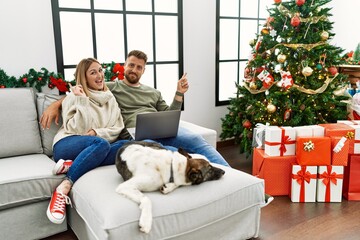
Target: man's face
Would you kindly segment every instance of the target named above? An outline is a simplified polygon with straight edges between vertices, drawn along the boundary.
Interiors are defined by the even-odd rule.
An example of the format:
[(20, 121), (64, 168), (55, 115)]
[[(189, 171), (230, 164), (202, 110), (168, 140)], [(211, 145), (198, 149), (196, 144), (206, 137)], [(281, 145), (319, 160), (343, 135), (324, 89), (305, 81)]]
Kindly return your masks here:
[(145, 61), (142, 59), (137, 58), (134, 56), (130, 56), (126, 61), (124, 67), (124, 75), (126, 79), (129, 83), (134, 84), (138, 83), (145, 70)]

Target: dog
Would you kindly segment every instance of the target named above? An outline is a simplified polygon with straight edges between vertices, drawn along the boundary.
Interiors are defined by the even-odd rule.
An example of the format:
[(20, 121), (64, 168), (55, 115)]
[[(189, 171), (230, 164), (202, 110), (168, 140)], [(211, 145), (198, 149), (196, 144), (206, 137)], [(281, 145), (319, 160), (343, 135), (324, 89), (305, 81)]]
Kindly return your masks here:
[(195, 185), (208, 181), (220, 179), (226, 172), (222, 169), (212, 166), (204, 156), (197, 154), (189, 154), (184, 150), (179, 148), (177, 152), (168, 150), (161, 145), (155, 142), (133, 141), (125, 144), (118, 151), (116, 157), (116, 166), (117, 170), (125, 181), (117, 186), (116, 192), (127, 197), (138, 204), (141, 212), (139, 222), (140, 231), (146, 233), (150, 232), (152, 224), (152, 204), (150, 199), (141, 192), (147, 192), (160, 190), (161, 193), (166, 194), (173, 191), (180, 186)]

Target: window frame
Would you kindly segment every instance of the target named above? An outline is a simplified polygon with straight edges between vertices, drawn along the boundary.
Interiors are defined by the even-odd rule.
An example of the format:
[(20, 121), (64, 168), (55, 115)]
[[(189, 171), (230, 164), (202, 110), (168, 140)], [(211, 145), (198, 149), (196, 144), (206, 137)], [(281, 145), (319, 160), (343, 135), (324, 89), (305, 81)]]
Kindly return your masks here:
[[(151, 0), (152, 10), (148, 12), (138, 11), (126, 11), (126, 0), (121, 0), (123, 5), (123, 10), (116, 10), (94, 9), (94, 0), (90, 0), (90, 9), (74, 8), (69, 8), (59, 7), (59, 0), (51, 0), (52, 8), (53, 23), (55, 44), (57, 67), (57, 71), (64, 76), (65, 69), (77, 68), (75, 64), (65, 65), (64, 60), (61, 30), (60, 15), (60, 11), (77, 12), (85, 12), (91, 14), (91, 23), (93, 43), (93, 57), (97, 59), (96, 29), (95, 20), (95, 13), (115, 13), (123, 15), (124, 39), (124, 60), (129, 52), (127, 34), (127, 15), (142, 15), (152, 16), (152, 23), (153, 27), (152, 32), (153, 43), (152, 45), (153, 53), (152, 57), (153, 61), (148, 61), (146, 66), (152, 65), (154, 70), (153, 72), (154, 88), (157, 88), (156, 67), (157, 65), (168, 64), (178, 64), (178, 77), (181, 78), (184, 69), (183, 56), (183, 13), (182, 0), (177, 0), (177, 13), (154, 12), (155, 4), (155, 0)], [(156, 54), (156, 40), (155, 42), (156, 35), (155, 16), (177, 16), (178, 20), (178, 61), (157, 61)]]
[[(220, 0), (216, 0), (216, 65), (216, 75), (215, 80), (216, 78), (215, 95), (215, 105), (220, 106), (229, 105), (231, 100), (220, 100), (220, 84), (221, 86), (220, 79), (220, 64), (226, 62), (233, 62), (237, 63), (237, 74), (236, 84), (240, 83), (242, 75), (239, 70), (241, 62), (247, 62), (249, 59), (240, 59), (240, 38), (242, 37), (240, 33), (241, 31), (241, 20), (255, 20), (258, 26), (254, 33), (255, 34), (259, 34), (259, 26), (261, 21), (265, 21), (265, 18), (260, 18), (260, 12), (261, 0), (257, 0), (258, 4), (257, 17), (241, 17), (241, 2), (245, 0), (239, 0), (238, 13), (238, 17), (230, 16), (220, 16)], [(220, 35), (221, 31), (220, 26), (220, 19), (230, 19), (237, 20), (238, 30), (237, 59), (232, 59), (220, 60)], [(235, 87), (234, 89), (234, 94), (237, 92)], [(231, 96), (234, 97), (236, 96)]]

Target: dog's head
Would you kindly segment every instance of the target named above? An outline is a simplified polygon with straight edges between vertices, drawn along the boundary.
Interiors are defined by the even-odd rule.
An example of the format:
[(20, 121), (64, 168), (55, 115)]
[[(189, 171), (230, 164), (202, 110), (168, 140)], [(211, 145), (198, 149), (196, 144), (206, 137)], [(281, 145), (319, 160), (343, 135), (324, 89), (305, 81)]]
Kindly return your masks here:
[(195, 185), (207, 181), (220, 179), (225, 173), (225, 171), (219, 168), (212, 166), (207, 160), (200, 158), (194, 158), (190, 155), (184, 150), (180, 148), (179, 147), (178, 152), (183, 155), (187, 158), (186, 177), (188, 182), (190, 182)]

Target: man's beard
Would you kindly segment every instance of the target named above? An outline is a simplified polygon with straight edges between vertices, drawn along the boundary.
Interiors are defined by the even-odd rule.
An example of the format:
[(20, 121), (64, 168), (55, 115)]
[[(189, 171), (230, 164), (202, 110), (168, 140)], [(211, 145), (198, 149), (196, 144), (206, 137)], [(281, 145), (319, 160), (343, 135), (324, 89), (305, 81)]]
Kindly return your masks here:
[(132, 73), (133, 74), (124, 74), (125, 77), (127, 81), (131, 83), (131, 84), (135, 84), (139, 82), (139, 80), (140, 80), (136, 74)]

